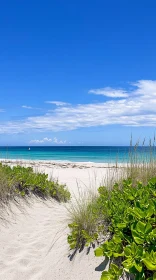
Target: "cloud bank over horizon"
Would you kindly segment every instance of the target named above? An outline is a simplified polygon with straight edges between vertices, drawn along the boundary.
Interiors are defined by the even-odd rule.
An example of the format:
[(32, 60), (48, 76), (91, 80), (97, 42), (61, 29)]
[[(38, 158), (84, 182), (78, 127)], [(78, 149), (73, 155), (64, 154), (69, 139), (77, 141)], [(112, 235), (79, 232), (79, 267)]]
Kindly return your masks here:
[(67, 144), (67, 141), (65, 140), (60, 140), (55, 137), (53, 139), (51, 138), (45, 137), (42, 139), (36, 139), (29, 141), (29, 144), (40, 144), (47, 143), (45, 144), (50, 143), (59, 145), (62, 144)]
[[(20, 133), (35, 132), (44, 132), (48, 131), (51, 132), (68, 131), (80, 128), (94, 127), (98, 126), (115, 125), (139, 127), (143, 126), (146, 127), (156, 127), (156, 80), (140, 80), (133, 83), (129, 84), (130, 89), (121, 89), (108, 87), (88, 90), (88, 94), (102, 95), (107, 98), (106, 100), (94, 103), (73, 105), (62, 101), (45, 101), (45, 102), (56, 106), (53, 110), (47, 109), (46, 113), (42, 115), (25, 117), (27, 118), (21, 120), (19, 116), (19, 121), (3, 121), (0, 125), (0, 134)], [(29, 108), (29, 110), (32, 106), (23, 105), (23, 109)], [(45, 141), (46, 138), (39, 140), (31, 140), (33, 141)], [(37, 142), (42, 143), (44, 142)]]

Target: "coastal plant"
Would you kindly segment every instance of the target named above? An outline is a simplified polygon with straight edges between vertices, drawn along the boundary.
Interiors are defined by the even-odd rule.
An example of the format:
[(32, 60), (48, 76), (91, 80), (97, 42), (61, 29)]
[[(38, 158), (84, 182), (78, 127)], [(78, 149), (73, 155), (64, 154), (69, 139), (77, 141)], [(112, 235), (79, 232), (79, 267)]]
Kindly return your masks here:
[(148, 181), (155, 176), (156, 172), (156, 159), (155, 134), (152, 141), (152, 139), (149, 139), (149, 141), (146, 145), (146, 140), (145, 138), (141, 144), (140, 141), (136, 142), (133, 146), (132, 137), (131, 138), (127, 163), (126, 162), (126, 167), (124, 171), (123, 177), (129, 179), (127, 178), (131, 178), (132, 182), (135, 185), (140, 180), (143, 184), (147, 184)]
[(134, 186), (131, 180), (123, 180), (122, 185), (116, 183), (111, 191), (104, 187), (99, 187), (99, 195), (94, 202), (94, 210), (92, 214), (95, 220), (99, 220), (96, 224), (97, 226), (92, 234), (84, 232), (82, 228), (80, 228), (78, 223), (69, 225), (71, 232), (68, 237), (68, 241), (71, 249), (77, 249), (84, 245), (88, 246), (92, 243), (98, 244), (101, 233), (107, 235), (107, 240), (98, 247), (95, 251), (95, 256), (104, 256), (110, 259), (110, 263), (109, 270), (102, 273), (101, 280), (118, 279), (127, 273), (136, 279), (156, 279), (156, 197), (156, 178), (153, 178), (145, 185), (139, 182)]
[[(103, 244), (95, 251), (95, 256), (105, 256), (110, 258), (110, 265), (109, 270), (102, 273), (101, 279), (118, 279), (128, 273), (132, 279), (156, 279), (155, 269), (156, 249), (156, 161), (155, 136), (153, 142), (149, 140), (149, 145), (145, 147), (145, 140), (140, 148), (139, 142), (134, 146), (130, 145), (129, 154), (129, 158), (127, 164), (114, 166), (108, 169), (107, 175), (105, 180), (105, 187), (102, 185), (98, 190), (98, 195), (96, 194), (93, 200), (89, 199), (90, 194), (76, 202), (76, 216), (75, 209), (71, 208), (71, 222), (69, 225), (70, 232), (68, 236), (68, 242), (71, 249), (80, 250), (85, 246), (89, 247), (93, 245)], [(82, 214), (82, 209), (85, 214)], [(106, 242), (101, 242), (102, 240)]]
[[(156, 206), (156, 178), (154, 178), (149, 181), (147, 185), (143, 185), (140, 181), (134, 188), (130, 180), (123, 182), (123, 188), (121, 189), (116, 185), (110, 196), (109, 200), (102, 195), (102, 200), (100, 201), (104, 206), (104, 210), (107, 204), (108, 210), (108, 214), (110, 218), (110, 227), (109, 225), (110, 236), (109, 240), (100, 245), (95, 251), (95, 256), (104, 256), (109, 258), (111, 264), (115, 264), (115, 271), (117, 272), (122, 276), (124, 271), (130, 275), (132, 274), (135, 279), (156, 279)], [(120, 279), (114, 277), (112, 274), (112, 268), (111, 266), (107, 273), (103, 272), (101, 276), (101, 280), (108, 279)], [(119, 208), (119, 200), (122, 205)]]
[(71, 234), (68, 235), (68, 242), (70, 246), (71, 249), (81, 250), (86, 246), (90, 246), (98, 236), (97, 232), (98, 228), (98, 219), (99, 221), (98, 215), (97, 215), (95, 210), (97, 197), (97, 194), (91, 190), (86, 193), (82, 191), (78, 198), (73, 198), (73, 199), (68, 206), (67, 204), (67, 209), (69, 214), (69, 218), (71, 222), (69, 225), (68, 224)]
[(3, 174), (2, 178), (5, 178), (5, 187), (6, 187), (4, 194), (2, 190), (2, 185), (4, 185), (4, 182), (3, 184), (1, 183), (2, 179), (1, 178), (0, 185), (0, 191), (1, 189), (0, 196), (0, 200), (7, 203), (7, 199), (11, 196), (12, 197), (18, 196), (23, 197), (29, 196), (32, 194), (42, 198), (53, 198), (57, 200), (57, 201), (61, 201), (65, 202), (69, 200), (70, 198), (70, 194), (65, 185), (62, 185), (57, 182), (59, 181), (49, 180), (48, 181), (48, 176), (47, 174), (39, 173), (35, 173), (31, 167), (29, 167), (15, 166), (11, 168), (10, 166), (0, 164), (0, 174)]
[(133, 140), (131, 136), (130, 145), (128, 151), (128, 155), (126, 152), (125, 159), (123, 155), (123, 161), (124, 162), (120, 163), (116, 160), (116, 162), (112, 165), (108, 164), (108, 168), (104, 178), (103, 179), (103, 185), (105, 185), (109, 190), (113, 187), (116, 182), (122, 185), (123, 178), (124, 179), (129, 179), (129, 177), (132, 181), (133, 186), (134, 185), (140, 180), (143, 184), (147, 184), (148, 181), (155, 176), (156, 172), (156, 150), (155, 143), (156, 139), (154, 134), (153, 139), (149, 139), (148, 144), (145, 138), (142, 143), (138, 140), (133, 146)]
[(9, 201), (13, 199), (13, 193), (12, 195), (11, 188), (9, 186), (8, 182), (7, 177), (4, 172), (3, 172), (0, 167), (0, 220), (3, 221), (4, 219), (5, 206), (9, 204)]

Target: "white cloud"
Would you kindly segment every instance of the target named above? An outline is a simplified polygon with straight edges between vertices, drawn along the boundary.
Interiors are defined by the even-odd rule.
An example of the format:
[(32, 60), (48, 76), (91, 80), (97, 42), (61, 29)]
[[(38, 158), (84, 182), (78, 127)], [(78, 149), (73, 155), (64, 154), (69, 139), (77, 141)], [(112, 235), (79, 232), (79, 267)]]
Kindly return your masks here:
[(33, 107), (25, 105), (22, 105), (22, 108), (29, 109), (33, 109)]
[(36, 110), (41, 110), (41, 108), (28, 106), (26, 105), (22, 105), (21, 107), (25, 109), (28, 109), (33, 110), (31, 109)]
[(58, 144), (66, 144), (68, 142), (65, 140), (59, 140), (55, 137), (54, 136), (53, 143)]
[(88, 94), (89, 93), (92, 93), (97, 95), (101, 95), (114, 98), (123, 98), (128, 97), (128, 93), (125, 90), (121, 89), (116, 89), (109, 87), (104, 87), (106, 88), (93, 89), (89, 90)]
[(50, 138), (44, 137), (46, 138), (40, 139), (42, 140), (35, 139), (30, 141), (29, 143), (37, 143), (35, 144), (41, 143), (52, 142), (52, 139)]
[(69, 103), (57, 101), (47, 101), (44, 103), (53, 104), (57, 106), (64, 106), (71, 105)]
[(56, 137), (54, 137), (54, 143), (58, 143), (58, 141)]
[(156, 81), (150, 80), (141, 80), (139, 81), (138, 81), (134, 83), (132, 83), (132, 87), (133, 86), (136, 88), (133, 93), (134, 94), (139, 96), (139, 95), (143, 96), (140, 98), (144, 98), (143, 97), (148, 99), (152, 97), (155, 97), (156, 99)]
[[(120, 99), (113, 98), (104, 102), (95, 103), (87, 104), (83, 104), (71, 105), (70, 107), (66, 105), (59, 106), (54, 109), (53, 112), (48, 112), (43, 115), (29, 117), (24, 120), (5, 122), (1, 122), (0, 127), (0, 133), (17, 133), (38, 131), (39, 132), (50, 131), (52, 132), (73, 130), (79, 128), (86, 127), (90, 127), (110, 125), (117, 124), (125, 126), (156, 126), (156, 81), (146, 80), (141, 80), (132, 84), (130, 91), (125, 91), (128, 97)], [(55, 138), (55, 144), (57, 141)]]
[(53, 139), (45, 137), (46, 138), (40, 139), (35, 139), (30, 141), (29, 143), (32, 144), (37, 144), (48, 143), (61, 144), (65, 144), (68, 142), (65, 140), (58, 140), (55, 136)]
[(35, 140), (32, 140), (28, 143), (32, 144), (31, 143), (33, 144), (36, 143), (36, 144), (40, 143), (44, 143), (44, 141), (42, 140), (33, 139)]

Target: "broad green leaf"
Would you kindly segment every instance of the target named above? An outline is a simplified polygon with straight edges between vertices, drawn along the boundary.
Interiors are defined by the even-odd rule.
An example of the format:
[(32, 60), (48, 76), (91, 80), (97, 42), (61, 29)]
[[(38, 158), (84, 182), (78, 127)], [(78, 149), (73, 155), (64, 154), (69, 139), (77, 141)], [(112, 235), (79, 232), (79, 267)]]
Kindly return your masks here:
[(115, 274), (119, 273), (119, 267), (117, 265), (113, 264), (110, 265), (110, 269), (112, 272), (113, 270)]
[(117, 223), (117, 227), (120, 229), (126, 228), (126, 223)]
[(131, 249), (127, 246), (126, 248), (125, 246), (124, 252), (126, 257), (132, 256), (131, 255)]
[(134, 265), (134, 263), (132, 259), (128, 259), (122, 262), (122, 263), (126, 271), (129, 272), (130, 268), (132, 268)]
[(145, 234), (149, 234), (152, 230), (152, 227), (150, 223), (147, 223), (146, 226), (145, 230)]
[(114, 243), (119, 244), (121, 243), (121, 238), (119, 236), (115, 235), (114, 234), (113, 239)]
[(145, 233), (146, 225), (146, 223), (144, 223), (140, 221), (139, 221), (136, 226), (136, 230), (141, 233)]
[(145, 217), (145, 215), (144, 211), (143, 211), (139, 208), (138, 207), (134, 207), (133, 210), (133, 214), (139, 219), (141, 219)]
[(150, 202), (148, 209), (146, 211), (146, 217), (151, 217), (154, 213), (155, 209), (154, 211), (154, 205), (151, 203)]
[(144, 263), (148, 269), (154, 271), (152, 270), (156, 270), (156, 262), (155, 264), (151, 263), (151, 261), (145, 258), (143, 260)]
[(141, 261), (140, 263), (136, 263), (136, 261), (134, 265), (136, 269), (140, 272), (141, 272), (143, 267)]
[(141, 258), (143, 255), (143, 246), (140, 246), (140, 244), (137, 248), (137, 256)]
[(120, 253), (114, 252), (112, 253), (115, 258), (120, 257), (118, 256), (123, 256), (125, 254), (122, 252)]
[(110, 272), (105, 271), (103, 272), (102, 273), (100, 280), (114, 280), (114, 276), (109, 273)]
[(94, 250), (94, 253), (96, 257), (100, 257), (103, 256), (103, 249), (100, 247), (98, 247), (98, 248)]
[(138, 244), (143, 244), (144, 243), (144, 239), (142, 238), (141, 237), (139, 233), (137, 231), (133, 230), (132, 231), (132, 235), (134, 239), (134, 241)]

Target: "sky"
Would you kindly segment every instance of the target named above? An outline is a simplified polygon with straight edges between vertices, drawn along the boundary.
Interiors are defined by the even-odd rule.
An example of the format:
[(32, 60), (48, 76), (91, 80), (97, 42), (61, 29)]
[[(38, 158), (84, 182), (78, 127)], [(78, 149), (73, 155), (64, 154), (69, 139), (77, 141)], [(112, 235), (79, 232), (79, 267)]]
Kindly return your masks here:
[(129, 145), (131, 134), (134, 141), (152, 138), (155, 133), (156, 121), (156, 0), (43, 0), (1, 0), (0, 5), (0, 145), (123, 145)]

